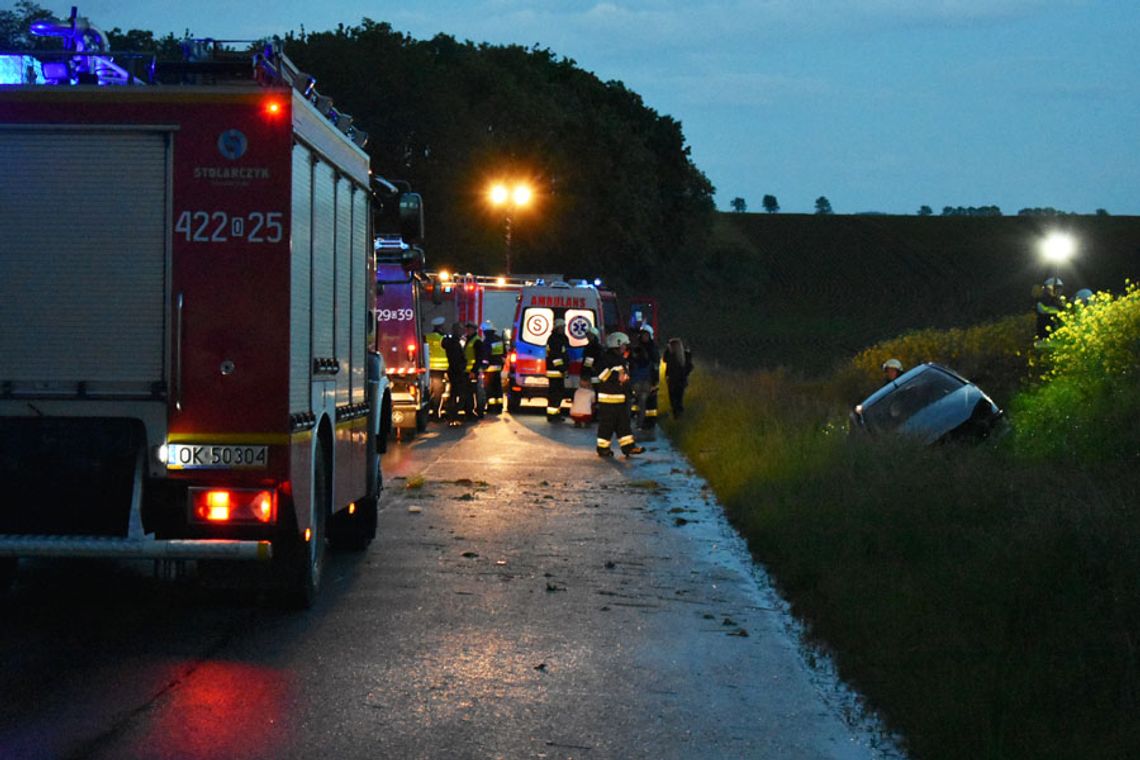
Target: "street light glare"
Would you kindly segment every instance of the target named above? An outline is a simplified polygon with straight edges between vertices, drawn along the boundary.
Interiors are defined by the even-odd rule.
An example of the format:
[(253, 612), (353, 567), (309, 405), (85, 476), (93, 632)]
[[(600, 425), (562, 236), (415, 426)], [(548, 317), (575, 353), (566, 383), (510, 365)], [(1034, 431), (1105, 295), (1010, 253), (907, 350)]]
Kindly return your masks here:
[(1071, 235), (1064, 233), (1051, 233), (1042, 243), (1042, 254), (1045, 259), (1057, 263), (1062, 263), (1070, 259), (1076, 250), (1076, 242)]
[(528, 205), (532, 197), (532, 192), (530, 187), (526, 185), (517, 185), (514, 189), (512, 195), (514, 206), (523, 206)]
[(492, 186), (490, 193), (490, 200), (495, 205), (501, 205), (507, 202), (510, 194), (508, 188), (502, 184), (497, 184)]

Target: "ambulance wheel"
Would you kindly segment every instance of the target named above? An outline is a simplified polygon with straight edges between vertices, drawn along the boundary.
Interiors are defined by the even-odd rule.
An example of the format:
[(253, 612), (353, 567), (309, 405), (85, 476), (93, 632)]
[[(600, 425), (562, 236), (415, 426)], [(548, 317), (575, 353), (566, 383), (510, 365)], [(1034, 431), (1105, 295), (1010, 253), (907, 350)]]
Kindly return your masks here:
[(513, 414), (518, 413), (521, 408), (522, 402), (521, 395), (512, 391), (508, 391), (507, 396), (507, 411)]
[(288, 607), (307, 610), (314, 603), (319, 589), (324, 567), (327, 544), (326, 528), (331, 498), (331, 487), (328, 457), (325, 453), (325, 446), (322, 442), (317, 444), (313, 475), (313, 497), (311, 501), (309, 521), (311, 530), (307, 541), (303, 533), (292, 535), (284, 544), (281, 559), (286, 580), (283, 599)]

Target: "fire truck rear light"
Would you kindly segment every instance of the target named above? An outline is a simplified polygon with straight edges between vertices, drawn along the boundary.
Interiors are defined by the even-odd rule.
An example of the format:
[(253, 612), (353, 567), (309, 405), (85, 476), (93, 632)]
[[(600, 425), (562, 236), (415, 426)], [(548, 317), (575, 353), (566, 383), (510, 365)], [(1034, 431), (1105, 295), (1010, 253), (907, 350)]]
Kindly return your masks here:
[(283, 109), (282, 103), (278, 100), (270, 100), (265, 103), (264, 108), (265, 113), (270, 116), (277, 116), (282, 113)]
[(416, 344), (412, 343), (408, 344), (407, 343), (406, 349), (409, 354), (414, 354), (416, 350)]
[(236, 489), (208, 489), (190, 488), (191, 516), (192, 520), (209, 523), (255, 523), (266, 524), (274, 522), (276, 518), (276, 493), (272, 490)]

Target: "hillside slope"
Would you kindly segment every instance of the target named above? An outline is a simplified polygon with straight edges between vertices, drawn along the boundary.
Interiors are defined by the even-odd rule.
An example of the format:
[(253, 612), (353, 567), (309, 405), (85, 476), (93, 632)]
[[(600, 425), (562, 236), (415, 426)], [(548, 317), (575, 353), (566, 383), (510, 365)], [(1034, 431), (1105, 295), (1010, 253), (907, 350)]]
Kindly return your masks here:
[(789, 366), (808, 371), (821, 371), (872, 343), (915, 328), (964, 326), (1033, 309), (1032, 288), (1054, 272), (1039, 256), (1039, 243), (1047, 233), (1061, 228), (1079, 240), (1078, 256), (1060, 271), (1070, 295), (1080, 288), (1121, 290), (1126, 278), (1140, 279), (1140, 217), (943, 217), (720, 214), (707, 250), (661, 288), (667, 334), (687, 336), (702, 358), (737, 367)]

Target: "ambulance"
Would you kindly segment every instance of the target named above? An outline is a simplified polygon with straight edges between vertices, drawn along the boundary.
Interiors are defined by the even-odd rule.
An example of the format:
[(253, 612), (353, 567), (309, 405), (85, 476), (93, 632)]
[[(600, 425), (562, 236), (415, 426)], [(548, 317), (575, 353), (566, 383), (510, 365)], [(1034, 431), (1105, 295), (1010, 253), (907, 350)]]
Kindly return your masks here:
[(512, 349), (509, 358), (509, 372), (507, 390), (508, 412), (520, 411), (525, 400), (536, 398), (546, 399), (548, 384), (546, 376), (546, 344), (554, 328), (554, 320), (561, 318), (565, 323), (563, 328), (569, 341), (569, 365), (565, 388), (572, 389), (577, 386), (584, 349), (591, 327), (602, 331), (604, 323), (604, 310), (602, 298), (596, 286), (589, 282), (541, 281), (521, 288), (513, 324)]

